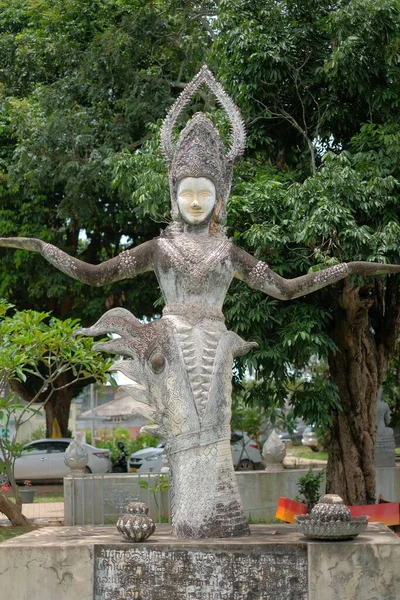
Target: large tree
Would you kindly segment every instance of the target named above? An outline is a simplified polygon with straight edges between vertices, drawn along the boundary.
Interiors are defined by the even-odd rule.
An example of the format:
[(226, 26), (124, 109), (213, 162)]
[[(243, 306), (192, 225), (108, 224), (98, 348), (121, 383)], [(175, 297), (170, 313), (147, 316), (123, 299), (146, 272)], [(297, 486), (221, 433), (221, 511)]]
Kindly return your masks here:
[[(372, 1), (346, 0), (332, 4), (318, 0), (276, 1), (240, 0), (233, 5), (224, 0), (220, 4), (217, 52), (220, 75), (242, 109), (249, 129), (249, 165), (239, 175), (231, 207), (231, 224), (238, 238), (279, 272), (291, 276), (343, 260), (370, 260), (400, 262), (399, 193), (398, 187), (400, 123), (398, 119), (400, 70), (399, 66), (400, 8), (395, 0)], [(304, 414), (309, 421), (328, 421), (330, 428), (327, 480), (328, 491), (338, 493), (350, 504), (373, 502), (375, 498), (373, 454), (376, 422), (376, 395), (398, 341), (400, 301), (398, 277), (384, 277), (369, 281), (349, 279), (328, 290), (284, 306), (237, 289), (227, 310), (232, 325), (261, 342), (260, 350), (254, 353), (253, 361), (264, 381), (264, 395), (282, 403), (288, 382), (315, 357), (326, 360), (330, 370), (324, 375), (309, 372), (307, 382), (290, 397), (297, 412)]]
[[(160, 226), (156, 219), (144, 219), (137, 198), (135, 180), (140, 174), (141, 146), (151, 134), (149, 127), (166, 114), (168, 108), (183, 86), (204, 61), (213, 34), (207, 18), (214, 2), (197, 2), (134, 0), (75, 0), (66, 3), (61, 0), (0, 0), (0, 52), (2, 56), (0, 85), (0, 235), (16, 235), (42, 238), (89, 262), (97, 263), (157, 235)], [(100, 289), (81, 285), (47, 265), (40, 257), (26, 253), (2, 251), (0, 255), (0, 295), (11, 301), (20, 309), (50, 310), (57, 318), (78, 317), (86, 324), (94, 322), (106, 308), (126, 304), (137, 316), (151, 316), (154, 312), (153, 304), (158, 295), (154, 275), (144, 275), (134, 284), (128, 281)], [(71, 386), (53, 397), (47, 408), (49, 430), (56, 415), (63, 425), (70, 401), (79, 388)], [(137, 170), (127, 193), (115, 181), (115, 162), (138, 153)]]

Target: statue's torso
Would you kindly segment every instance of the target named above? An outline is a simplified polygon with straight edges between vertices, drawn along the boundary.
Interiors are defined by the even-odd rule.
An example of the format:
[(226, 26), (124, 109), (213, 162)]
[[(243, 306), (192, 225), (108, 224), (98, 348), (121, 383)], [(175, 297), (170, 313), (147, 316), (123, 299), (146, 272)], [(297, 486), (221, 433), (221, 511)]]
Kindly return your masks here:
[[(213, 383), (216, 354), (220, 341), (226, 332), (222, 310), (223, 303), (233, 276), (233, 269), (231, 255), (231, 242), (225, 237), (207, 235), (203, 236), (192, 236), (183, 233), (168, 237), (158, 237), (154, 260), (154, 269), (166, 302), (163, 312), (163, 317), (172, 329), (181, 350), (181, 356), (193, 395), (193, 398), (200, 420), (204, 415), (210, 400), (209, 394)], [(229, 429), (229, 412), (226, 423)]]
[(233, 269), (231, 257), (231, 243), (227, 238), (214, 236), (190, 236), (183, 233), (170, 237), (160, 237), (157, 241), (157, 252), (154, 269), (167, 306), (176, 305), (181, 305), (182, 309), (199, 304), (205, 311), (210, 310), (210, 314), (214, 313), (221, 313), (224, 300), (233, 276)]

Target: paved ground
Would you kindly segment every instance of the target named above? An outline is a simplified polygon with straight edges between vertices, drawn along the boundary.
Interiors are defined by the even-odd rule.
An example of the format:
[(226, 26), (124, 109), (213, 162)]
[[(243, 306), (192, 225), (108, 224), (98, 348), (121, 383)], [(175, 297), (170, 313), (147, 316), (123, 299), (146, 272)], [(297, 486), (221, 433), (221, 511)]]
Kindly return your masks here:
[(304, 458), (300, 458), (295, 455), (291, 455), (288, 453), (285, 458), (283, 462), (284, 466), (288, 467), (297, 468), (311, 468), (309, 467), (318, 468), (323, 468), (327, 466), (327, 461), (313, 459), (312, 456), (308, 459)]
[[(51, 502), (47, 503), (43, 502), (35, 502), (28, 504), (23, 504), (23, 514), (28, 518), (32, 520), (39, 525), (63, 525), (64, 521), (64, 502)], [(35, 495), (38, 496), (53, 493), (63, 493), (63, 484), (39, 484), (35, 483), (33, 486), (36, 490)], [(10, 523), (8, 519), (0, 512), (0, 525), (9, 525)]]
[[(32, 519), (34, 523), (38, 524), (55, 525), (63, 525), (64, 521), (64, 502), (58, 502), (56, 503), (39, 503), (23, 504), (23, 513), (27, 518)], [(0, 512), (0, 525), (9, 525), (10, 523), (8, 519)]]

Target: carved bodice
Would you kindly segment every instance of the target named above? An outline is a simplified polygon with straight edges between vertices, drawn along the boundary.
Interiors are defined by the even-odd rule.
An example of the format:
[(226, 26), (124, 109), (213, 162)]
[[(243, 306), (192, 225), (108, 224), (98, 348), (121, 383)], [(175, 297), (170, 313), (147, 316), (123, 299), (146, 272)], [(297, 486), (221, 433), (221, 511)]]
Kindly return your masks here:
[(190, 236), (183, 233), (170, 238), (164, 237), (158, 238), (156, 259), (154, 262), (156, 275), (168, 307), (180, 305), (183, 310), (186, 305), (189, 311), (191, 305), (201, 305), (211, 313), (221, 314), (223, 303), (233, 276), (233, 267), (231, 257), (231, 249), (232, 243), (226, 238), (207, 235), (203, 236)]

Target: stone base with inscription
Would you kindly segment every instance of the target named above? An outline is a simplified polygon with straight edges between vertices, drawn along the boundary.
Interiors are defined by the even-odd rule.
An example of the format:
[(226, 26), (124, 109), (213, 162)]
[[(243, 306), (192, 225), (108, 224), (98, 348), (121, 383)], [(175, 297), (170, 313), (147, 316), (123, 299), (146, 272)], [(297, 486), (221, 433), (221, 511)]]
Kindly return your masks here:
[(238, 540), (209, 542), (171, 543), (169, 536), (160, 534), (156, 540), (135, 547), (99, 545), (95, 550), (94, 563), (95, 567), (94, 600), (113, 600), (119, 598), (134, 598), (138, 600), (264, 600), (271, 598), (305, 600), (307, 596), (307, 547), (288, 535), (285, 543), (275, 543), (274, 538), (265, 543), (265, 534), (244, 543)]
[(288, 525), (266, 526), (252, 526), (252, 536), (248, 538), (211, 540), (177, 540), (171, 536), (169, 526), (161, 525), (150, 539), (142, 544), (133, 544), (122, 541), (114, 527), (76, 527), (44, 528), (0, 544), (0, 589), (7, 591), (7, 597), (17, 600), (141, 600), (356, 600), (400, 600), (400, 541), (389, 529), (379, 524), (371, 524), (365, 533), (354, 540), (338, 542), (308, 541)]

